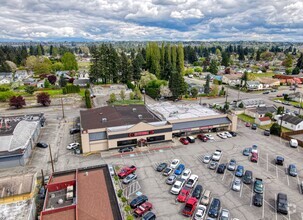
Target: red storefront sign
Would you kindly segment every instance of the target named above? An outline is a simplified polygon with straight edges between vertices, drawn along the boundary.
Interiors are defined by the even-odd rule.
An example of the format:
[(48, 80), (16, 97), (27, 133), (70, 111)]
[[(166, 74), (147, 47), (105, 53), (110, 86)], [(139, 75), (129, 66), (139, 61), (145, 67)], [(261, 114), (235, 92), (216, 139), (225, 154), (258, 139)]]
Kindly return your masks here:
[(154, 134), (154, 131), (152, 130), (150, 131), (144, 131), (140, 132), (130, 133), (127, 135), (130, 137), (142, 136), (147, 135)]

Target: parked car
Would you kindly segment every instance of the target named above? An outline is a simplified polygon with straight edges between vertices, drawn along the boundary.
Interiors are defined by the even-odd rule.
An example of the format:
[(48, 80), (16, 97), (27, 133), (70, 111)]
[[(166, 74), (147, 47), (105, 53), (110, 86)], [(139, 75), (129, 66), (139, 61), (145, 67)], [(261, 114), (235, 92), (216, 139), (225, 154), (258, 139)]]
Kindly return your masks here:
[(184, 145), (188, 145), (189, 143), (189, 141), (185, 138), (180, 138), (180, 142)]
[(205, 191), (202, 198), (200, 202), (202, 205), (206, 205), (207, 206), (209, 204), (211, 196), (211, 191), (209, 190), (205, 190)]
[(222, 155), (222, 151), (221, 150), (217, 150), (213, 153), (212, 158), (212, 160), (217, 161), (219, 161), (220, 160)]
[(108, 167), (110, 175), (113, 176), (115, 175), (115, 171), (112, 164), (108, 164)]
[(147, 201), (148, 201), (148, 197), (144, 195), (140, 195), (142, 196), (139, 196), (134, 199), (130, 202), (130, 207), (134, 209), (135, 208), (139, 206)]
[(156, 219), (156, 215), (152, 212), (150, 211), (146, 213), (142, 218), (142, 220), (155, 220)]
[(124, 178), (122, 182), (124, 183), (122, 184), (128, 184), (134, 180), (137, 179), (137, 175), (135, 174), (130, 174), (125, 178)]
[(203, 191), (203, 189), (202, 185), (197, 184), (192, 193), (192, 197), (194, 197), (199, 200)]
[(209, 163), (211, 161), (212, 157), (212, 155), (205, 155), (203, 158), (203, 163)]
[(191, 136), (188, 136), (187, 139), (189, 142), (190, 143), (195, 143), (195, 138)]
[(257, 128), (257, 124), (252, 124), (251, 128), (252, 130), (256, 130)]
[(290, 164), (288, 168), (288, 172), (290, 176), (296, 177), (297, 175), (297, 169), (295, 165), (294, 164)]
[(271, 130), (267, 129), (265, 130), (264, 131), (264, 135), (266, 136), (270, 136), (270, 131)]
[(194, 220), (203, 220), (204, 217), (207, 209), (206, 206), (202, 205), (199, 205), (196, 211), (194, 216)]
[(190, 188), (193, 188), (197, 182), (199, 178), (198, 177), (197, 175), (192, 174), (187, 181), (185, 185), (186, 186)]
[(187, 180), (190, 176), (191, 174), (191, 170), (189, 169), (185, 169), (182, 174), (181, 179)]
[(217, 169), (217, 173), (219, 173), (223, 174), (225, 172), (226, 166), (225, 164), (220, 164)]
[(144, 202), (144, 203), (137, 207), (134, 211), (134, 216), (138, 218), (139, 217), (143, 216), (146, 213), (152, 209), (152, 204), (148, 202)]
[(73, 134), (80, 133), (80, 127), (75, 127), (77, 128), (71, 128), (70, 131), (71, 136)]
[(180, 192), (185, 182), (183, 179), (177, 179), (173, 185), (170, 191), (172, 194), (178, 195)]
[(284, 162), (284, 158), (281, 156), (277, 156), (275, 160), (275, 163), (278, 165), (282, 165), (283, 167)]
[(298, 141), (295, 139), (291, 139), (289, 143), (290, 145), (290, 147), (297, 148), (298, 146)]
[(257, 149), (258, 147), (258, 146), (254, 144), (253, 146), (252, 144), (251, 153), (258, 153)]
[(258, 161), (258, 153), (254, 152), (251, 154), (251, 162), (253, 162), (257, 163)]
[(68, 150), (71, 150), (79, 147), (81, 145), (79, 143), (75, 142), (74, 143), (70, 143), (67, 147)]
[(230, 214), (229, 210), (225, 209), (222, 209), (219, 219), (220, 220), (229, 220), (230, 218)]
[(221, 133), (217, 133), (217, 137), (218, 136), (223, 139), (227, 139), (227, 137), (223, 132)]
[(253, 175), (252, 171), (248, 170), (246, 170), (243, 177), (243, 183), (247, 184), (251, 184), (253, 179)]
[(281, 94), (277, 94), (276, 97), (283, 97), (283, 95)]
[(203, 134), (199, 134), (198, 133), (197, 138), (204, 142), (207, 142), (208, 140), (208, 138)]
[(245, 148), (243, 151), (243, 155), (245, 156), (249, 156), (251, 152), (251, 148)]
[(218, 164), (218, 162), (212, 160), (209, 164), (208, 168), (209, 166), (209, 169), (215, 170), (217, 168)]
[(247, 127), (251, 127), (251, 124), (248, 122), (246, 122), (245, 125)]
[(129, 152), (133, 151), (133, 147), (123, 147), (125, 148), (121, 148), (118, 150), (120, 154), (121, 153)]
[(235, 178), (232, 185), (232, 190), (236, 191), (240, 191), (241, 189), (241, 179), (237, 178)]
[(46, 190), (44, 186), (42, 186), (39, 190), (39, 194), (38, 192), (39, 196), (39, 199), (44, 199), (45, 198)]
[(173, 169), (170, 167), (166, 167), (164, 170), (163, 174), (164, 176), (168, 176), (172, 173)]
[(129, 175), (130, 174), (135, 172), (136, 171), (136, 167), (133, 165), (131, 166), (122, 168), (118, 174), (119, 178), (123, 178), (122, 179)]
[(236, 160), (235, 159), (231, 159), (228, 164), (227, 169), (231, 171), (234, 171), (236, 168)]
[(229, 138), (230, 138), (234, 137), (228, 132), (226, 131), (222, 133)]
[(238, 165), (235, 173), (235, 176), (240, 177), (242, 177), (244, 173), (244, 167), (242, 165)]
[(210, 134), (205, 134), (206, 137), (210, 140), (214, 140), (214, 137)]
[(186, 201), (188, 198), (190, 194), (191, 188), (190, 188), (186, 186), (184, 186), (181, 190), (178, 196), (177, 197), (177, 201), (180, 202), (186, 202)]
[(186, 216), (191, 217), (193, 215), (196, 208), (198, 204), (198, 200), (196, 198), (192, 197), (188, 199), (182, 211), (182, 214)]
[(260, 207), (263, 205), (263, 195), (261, 194), (256, 193), (253, 197), (253, 203), (255, 206)]
[(43, 148), (47, 148), (48, 146), (49, 145), (43, 142), (38, 142), (36, 145), (36, 147)]
[(287, 195), (283, 193), (278, 193), (277, 198), (277, 212), (283, 214), (287, 215), (288, 213), (288, 202)]
[(269, 91), (265, 91), (265, 92), (262, 93), (264, 94), (269, 94), (270, 92)]
[(280, 100), (274, 100), (274, 102), (278, 103), (282, 103), (282, 101)]
[(174, 184), (175, 180), (176, 182), (177, 177), (174, 173), (173, 175), (171, 175), (167, 178), (166, 183), (166, 184), (170, 185)]
[(173, 159), (172, 163), (171, 161), (170, 167), (174, 169), (179, 165), (180, 161), (179, 159)]
[(256, 178), (254, 184), (254, 192), (259, 194), (263, 194), (263, 190), (264, 186), (263, 184), (263, 180), (259, 178)]
[(156, 171), (161, 172), (169, 165), (166, 163), (161, 163), (157, 166)]
[(221, 203), (219, 199), (215, 198), (212, 201), (212, 202), (208, 211), (208, 216), (212, 218), (217, 218), (219, 216), (219, 212), (221, 207)]
[(179, 164), (174, 172), (174, 174), (179, 175), (181, 175), (185, 168), (184, 164)]
[(237, 134), (238, 133), (231, 131), (228, 132), (234, 137), (238, 136), (237, 135)]

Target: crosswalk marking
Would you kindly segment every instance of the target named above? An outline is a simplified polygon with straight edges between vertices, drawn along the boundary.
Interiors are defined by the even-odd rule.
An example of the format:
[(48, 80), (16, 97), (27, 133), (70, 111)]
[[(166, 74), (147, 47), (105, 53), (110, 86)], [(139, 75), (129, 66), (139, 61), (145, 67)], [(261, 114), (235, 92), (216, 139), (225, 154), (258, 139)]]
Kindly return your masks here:
[(133, 194), (137, 192), (141, 189), (141, 187), (138, 181), (134, 181), (136, 182), (133, 182), (127, 186), (123, 189), (123, 195), (127, 198), (128, 198)]

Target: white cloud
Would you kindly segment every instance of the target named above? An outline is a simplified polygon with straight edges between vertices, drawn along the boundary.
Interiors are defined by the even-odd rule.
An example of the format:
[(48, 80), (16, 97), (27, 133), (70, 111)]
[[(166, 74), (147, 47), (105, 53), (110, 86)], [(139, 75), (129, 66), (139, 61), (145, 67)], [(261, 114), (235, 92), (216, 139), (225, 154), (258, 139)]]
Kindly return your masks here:
[(203, 17), (204, 16), (200, 10), (198, 9), (189, 9), (189, 10), (173, 11), (172, 11), (170, 16), (173, 18), (181, 19), (196, 18), (198, 19)]

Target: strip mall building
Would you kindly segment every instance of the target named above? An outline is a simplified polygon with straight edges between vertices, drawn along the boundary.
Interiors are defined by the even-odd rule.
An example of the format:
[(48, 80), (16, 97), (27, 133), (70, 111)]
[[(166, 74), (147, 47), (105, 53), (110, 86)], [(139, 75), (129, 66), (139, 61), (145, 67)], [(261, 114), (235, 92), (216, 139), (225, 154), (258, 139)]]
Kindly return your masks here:
[(173, 105), (167, 102), (150, 105), (107, 106), (88, 110), (80, 111), (81, 133), (82, 147), (83, 153), (93, 152), (125, 147), (130, 146), (137, 146), (143, 144), (150, 144), (168, 141), (172, 141), (174, 134), (184, 134), (184, 135), (223, 130), (228, 130), (235, 131), (237, 126), (237, 116), (219, 113), (212, 109), (198, 105)]

